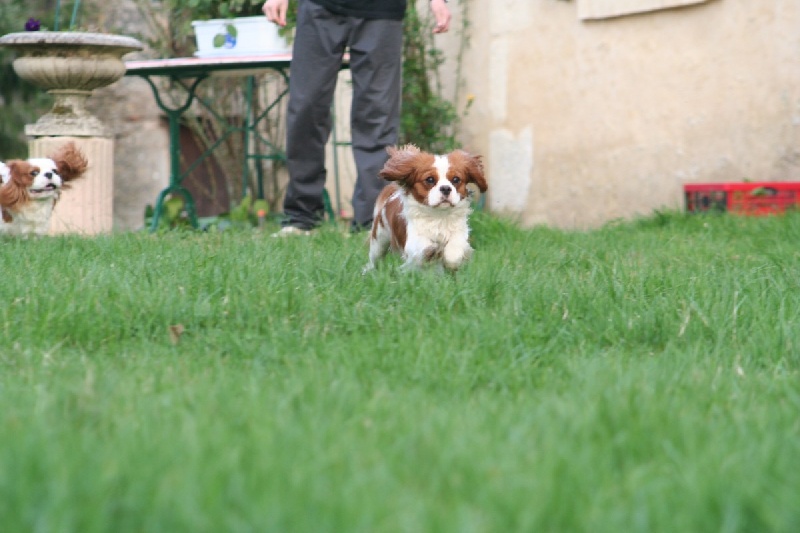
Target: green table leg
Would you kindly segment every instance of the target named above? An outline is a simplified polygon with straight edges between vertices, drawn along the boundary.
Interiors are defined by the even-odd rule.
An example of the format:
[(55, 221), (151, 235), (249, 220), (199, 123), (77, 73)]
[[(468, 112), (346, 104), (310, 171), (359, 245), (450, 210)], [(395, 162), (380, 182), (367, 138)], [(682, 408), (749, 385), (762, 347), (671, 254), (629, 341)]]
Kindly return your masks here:
[(194, 199), (189, 191), (181, 185), (183, 177), (180, 170), (180, 119), (184, 112), (190, 107), (196, 96), (195, 92), (197, 87), (207, 76), (201, 76), (195, 79), (192, 85), (187, 88), (187, 98), (183, 105), (173, 108), (164, 104), (158, 89), (149, 76), (142, 76), (151, 86), (157, 105), (167, 114), (169, 128), (170, 162), (170, 183), (159, 195), (155, 205), (150, 229), (151, 233), (157, 230), (164, 208), (164, 201), (167, 195), (178, 193), (185, 199), (187, 213), (191, 226), (198, 229), (198, 223)]

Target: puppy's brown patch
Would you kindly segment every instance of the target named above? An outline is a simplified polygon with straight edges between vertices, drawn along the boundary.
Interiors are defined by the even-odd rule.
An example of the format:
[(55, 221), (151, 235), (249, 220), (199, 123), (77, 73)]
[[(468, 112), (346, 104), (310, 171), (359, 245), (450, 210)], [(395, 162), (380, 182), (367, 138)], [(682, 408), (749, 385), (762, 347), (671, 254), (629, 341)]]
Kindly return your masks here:
[[(391, 238), (390, 245), (392, 249), (399, 252), (404, 249), (407, 237), (405, 220), (402, 214), (403, 204), (397, 192), (401, 189), (397, 183), (389, 183), (381, 192), (376, 202), (378, 214), (374, 220), (371, 235), (371, 239), (376, 239), (378, 228), (383, 227), (388, 222)], [(386, 222), (383, 219), (385, 214)]]
[(36, 174), (40, 169), (24, 160), (14, 160), (7, 163), (10, 173), (10, 180), (0, 188), (0, 207), (8, 209), (30, 201), (30, 197), (28, 189), (32, 184)]

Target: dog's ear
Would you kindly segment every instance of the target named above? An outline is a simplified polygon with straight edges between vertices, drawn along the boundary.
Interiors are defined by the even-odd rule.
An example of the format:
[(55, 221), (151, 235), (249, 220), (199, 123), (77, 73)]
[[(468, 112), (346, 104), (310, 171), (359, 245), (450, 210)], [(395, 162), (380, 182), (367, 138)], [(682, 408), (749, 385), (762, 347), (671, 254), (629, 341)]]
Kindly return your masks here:
[(7, 183), (0, 186), (0, 207), (5, 208), (12, 208), (17, 205), (28, 201), (29, 195), (27, 188), (30, 184), (32, 180), (30, 174), (34, 168), (29, 162), (21, 160), (8, 161), (7, 166), (10, 177)]
[(421, 152), (415, 145), (406, 145), (400, 148), (394, 147), (388, 147), (387, 150), (389, 157), (383, 168), (379, 173), (381, 177), (389, 181), (403, 181), (411, 175), (414, 168), (414, 163), (416, 158)]
[(81, 150), (76, 146), (74, 142), (68, 142), (59, 149), (51, 158), (56, 164), (59, 175), (65, 183), (82, 177), (88, 168), (88, 160)]
[(460, 154), (464, 157), (466, 162), (467, 176), (468, 183), (471, 182), (476, 184), (482, 193), (486, 192), (489, 189), (487, 183), (482, 162), (482, 157), (478, 155), (472, 155), (462, 150), (459, 150)]

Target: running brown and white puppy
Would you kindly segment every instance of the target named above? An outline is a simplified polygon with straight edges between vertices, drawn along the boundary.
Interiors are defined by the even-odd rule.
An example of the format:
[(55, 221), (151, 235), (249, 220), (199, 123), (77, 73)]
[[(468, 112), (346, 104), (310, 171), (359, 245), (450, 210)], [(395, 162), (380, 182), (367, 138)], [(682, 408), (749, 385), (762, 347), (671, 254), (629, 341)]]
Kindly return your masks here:
[(473, 250), (469, 242), (468, 216), (471, 212), (471, 194), (466, 185), (473, 184), (483, 193), (488, 189), (480, 156), (472, 155), (459, 149), (445, 155), (436, 155), (424, 152), (411, 144), (400, 148), (388, 148), (390, 157), (379, 175), (390, 182), (379, 195), (375, 208), (373, 224), (369, 240), (369, 261), (363, 272), (371, 271), (380, 259), (391, 249), (401, 255), (404, 260), (403, 268), (419, 267), (428, 264), (440, 265), (451, 271), (457, 270), (470, 257)]
[(88, 167), (87, 159), (74, 143), (68, 142), (49, 158), (33, 158), (26, 160), (12, 160), (5, 163), (0, 162), (0, 210), (3, 214), (0, 218), (0, 234), (20, 236), (48, 234), (53, 209), (60, 196), (63, 189), (68, 188), (70, 182), (83, 176)]

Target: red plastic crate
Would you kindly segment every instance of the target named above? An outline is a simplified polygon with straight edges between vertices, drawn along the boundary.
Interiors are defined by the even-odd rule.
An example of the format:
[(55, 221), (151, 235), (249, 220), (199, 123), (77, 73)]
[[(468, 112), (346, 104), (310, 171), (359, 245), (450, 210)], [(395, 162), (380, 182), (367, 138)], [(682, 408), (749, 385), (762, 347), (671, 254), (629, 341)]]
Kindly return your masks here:
[(692, 213), (715, 212), (727, 212), (745, 215), (766, 215), (782, 213), (791, 208), (796, 208), (800, 202), (800, 182), (749, 182), (745, 183), (716, 183), (690, 184), (684, 185), (685, 198), (687, 211)]

